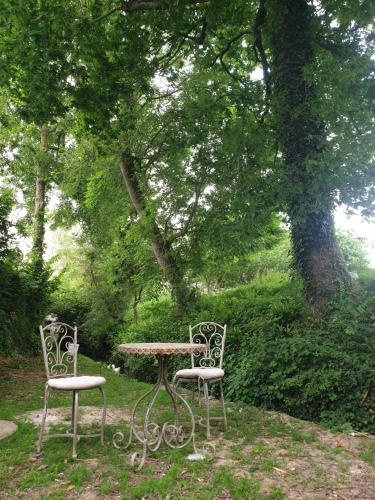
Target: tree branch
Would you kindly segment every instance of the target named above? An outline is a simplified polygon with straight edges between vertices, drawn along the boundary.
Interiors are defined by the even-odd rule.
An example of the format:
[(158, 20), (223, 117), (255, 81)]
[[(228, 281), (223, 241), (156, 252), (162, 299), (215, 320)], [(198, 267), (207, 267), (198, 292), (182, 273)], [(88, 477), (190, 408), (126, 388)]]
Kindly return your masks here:
[(230, 71), (230, 70), (224, 61), (223, 56), (221, 56), (220, 59), (220, 63), (226, 73), (234, 80), (240, 83), (243, 83), (243, 80), (239, 77)]
[(265, 85), (266, 93), (266, 107), (265, 111), (261, 115), (261, 121), (263, 121), (264, 117), (269, 111), (269, 103), (271, 95), (271, 79), (270, 68), (265, 51), (263, 44), (262, 37), (262, 32), (261, 28), (264, 23), (266, 19), (266, 15), (265, 0), (260, 0), (259, 7), (256, 16), (254, 26), (254, 40), (253, 49), (256, 62), (260, 63), (262, 65), (263, 75)]
[(238, 82), (243, 83), (243, 79), (233, 73), (229, 68), (225, 62), (224, 59), (225, 54), (229, 51), (232, 45), (246, 35), (250, 35), (254, 34), (252, 29), (248, 29), (240, 32), (233, 37), (229, 40), (228, 40), (226, 45), (215, 57), (213, 64), (219, 59), (221, 65), (226, 73), (233, 79)]
[[(171, 41), (171, 46), (167, 53), (160, 57), (158, 61), (159, 63), (163, 62), (163, 66), (165, 67), (174, 60), (174, 59), (179, 53), (184, 43), (187, 39), (191, 39), (193, 38), (189, 36), (194, 29), (197, 25), (197, 23), (195, 23), (191, 28), (181, 35), (181, 34), (175, 36), (173, 41)], [(178, 42), (177, 47), (174, 47), (173, 42), (180, 38), (181, 37), (180, 41)]]
[(191, 223), (194, 217), (197, 210), (201, 193), (201, 185), (199, 185), (196, 190), (195, 195), (195, 197), (191, 211), (187, 220), (185, 223), (183, 228), (168, 239), (169, 242), (171, 243), (180, 238), (186, 235), (189, 229)]
[(217, 54), (215, 58), (214, 63), (219, 59), (223, 58), (225, 54), (229, 51), (233, 43), (240, 39), (245, 35), (254, 34), (252, 30), (251, 29), (247, 29), (242, 31), (233, 37), (229, 40), (228, 41), (225, 47)]
[[(131, 0), (123, 2), (119, 5), (108, 12), (94, 19), (93, 22), (97, 22), (102, 20), (110, 16), (116, 12), (121, 12), (128, 13), (140, 11), (148, 11), (165, 10), (169, 8), (172, 4), (172, 0), (146, 1), (137, 1)], [(182, 6), (187, 5), (196, 5), (205, 3), (209, 0), (181, 0), (180, 3)]]
[(327, 39), (322, 36), (317, 35), (315, 41), (318, 46), (326, 50), (336, 57), (341, 57), (347, 47), (337, 45), (333, 42), (332, 41)]

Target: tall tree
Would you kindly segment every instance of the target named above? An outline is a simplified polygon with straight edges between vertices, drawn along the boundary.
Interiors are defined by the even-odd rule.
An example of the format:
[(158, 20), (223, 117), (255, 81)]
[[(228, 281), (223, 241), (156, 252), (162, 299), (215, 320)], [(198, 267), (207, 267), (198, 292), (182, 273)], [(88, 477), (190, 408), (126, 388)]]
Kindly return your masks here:
[[(348, 202), (363, 209), (366, 214), (373, 212), (374, 178), (372, 164), (373, 155), (370, 140), (373, 134), (373, 121), (371, 117), (371, 51), (369, 43), (372, 5), (366, 1), (359, 9), (357, 2), (312, 4), (305, 0), (245, 2), (231, 2), (224, 4), (213, 0), (205, 2), (136, 2), (123, 10), (128, 15), (143, 12), (143, 22), (150, 23), (155, 33), (165, 32), (167, 61), (175, 61), (188, 53), (190, 58), (213, 65), (220, 64), (226, 75), (233, 80), (232, 88), (246, 96), (254, 96), (258, 87), (251, 73), (258, 65), (263, 71), (263, 92), (258, 94), (258, 102), (252, 109), (269, 129), (268, 133), (275, 136), (275, 162), (264, 177), (277, 186), (276, 193), (282, 210), (287, 213), (291, 226), (295, 261), (304, 281), (306, 293), (314, 313), (319, 316), (324, 309), (326, 302), (342, 291), (351, 291), (351, 282), (335, 237), (333, 211), (337, 203)], [(164, 14), (150, 16), (147, 12), (165, 10)], [(107, 15), (117, 15), (115, 9)], [(334, 64), (337, 72), (331, 71)]]
[(65, 2), (30, 2), (26, 1), (14, 2), (5, 1), (2, 5), (0, 20), (1, 25), (0, 44), (2, 51), (0, 62), (0, 85), (7, 90), (12, 111), (18, 114), (24, 124), (33, 125), (39, 129), (39, 145), (35, 145), (38, 150), (34, 156), (35, 161), (34, 170), (33, 251), (36, 268), (43, 270), (46, 195), (51, 175), (52, 144), (54, 139), (51, 135), (51, 129), (66, 112), (66, 91), (70, 69), (67, 58), (70, 36), (70, 23), (66, 22), (69, 15)]
[[(172, 294), (180, 312), (186, 308), (194, 294), (186, 276), (186, 252), (182, 252), (196, 225), (197, 216), (203, 213), (203, 189), (216, 184), (215, 174), (220, 183), (220, 169), (228, 173), (227, 181), (234, 184), (237, 180), (234, 175), (235, 167), (223, 163), (216, 154), (224, 131), (230, 136), (224, 125), (236, 116), (235, 109), (228, 111), (228, 79), (218, 76), (218, 88), (214, 88), (203, 68), (200, 86), (193, 83), (183, 90), (183, 81), (200, 81), (183, 68), (183, 57), (179, 53), (179, 62), (175, 61), (165, 44), (163, 29), (150, 30), (144, 23), (143, 16), (135, 20), (127, 16), (94, 16), (81, 22), (86, 26), (77, 33), (75, 75), (74, 102), (84, 119), (86, 129), (97, 135), (104, 149), (117, 152), (121, 172), (130, 200), (143, 228), (144, 234), (149, 241), (156, 260), (171, 286)], [(226, 207), (227, 227), (239, 227), (239, 222), (234, 220), (229, 194), (221, 184), (220, 191), (215, 191), (216, 229), (220, 231), (218, 218)], [(237, 143), (237, 155), (227, 150), (224, 154), (234, 157), (240, 166), (244, 157), (240, 133), (236, 144), (233, 133), (230, 141), (233, 151)], [(157, 75), (167, 80), (166, 89), (154, 85), (153, 78), (162, 65), (162, 74)], [(195, 91), (199, 97), (181, 106), (182, 94), (192, 97)], [(216, 242), (222, 245), (226, 237), (221, 226), (222, 237), (216, 236)], [(169, 17), (181, 30), (179, 18)], [(264, 210), (264, 221), (269, 215), (269, 210)], [(189, 178), (188, 189), (182, 187)], [(194, 249), (200, 248), (198, 237)], [(248, 214), (254, 223), (255, 214)], [(248, 192), (253, 188), (240, 186)], [(204, 179), (204, 170), (210, 173)], [(250, 205), (247, 199), (242, 206)], [(237, 209), (241, 205), (237, 198)]]
[(46, 190), (49, 174), (50, 167), (48, 159), (49, 148), (48, 139), (48, 128), (46, 125), (42, 125), (40, 132), (40, 145), (41, 155), (36, 167), (35, 196), (34, 225), (33, 230), (33, 251), (40, 267), (43, 267), (44, 239), (45, 233), (45, 220), (46, 198)]
[(315, 58), (314, 36), (316, 27), (313, 16), (313, 9), (306, 0), (286, 0), (278, 2), (270, 2), (269, 14), (271, 21), (270, 49), (272, 57), (271, 71), (272, 79), (272, 109), (278, 141), (283, 157), (281, 185), (286, 202), (286, 209), (290, 220), (292, 241), (296, 264), (302, 276), (313, 311), (319, 316), (326, 301), (344, 288), (350, 288), (350, 278), (342, 257), (336, 238), (333, 218), (334, 202), (331, 184), (327, 182), (329, 167), (326, 163), (325, 153), (327, 138), (326, 126), (319, 111), (316, 80), (308, 73), (313, 69)]

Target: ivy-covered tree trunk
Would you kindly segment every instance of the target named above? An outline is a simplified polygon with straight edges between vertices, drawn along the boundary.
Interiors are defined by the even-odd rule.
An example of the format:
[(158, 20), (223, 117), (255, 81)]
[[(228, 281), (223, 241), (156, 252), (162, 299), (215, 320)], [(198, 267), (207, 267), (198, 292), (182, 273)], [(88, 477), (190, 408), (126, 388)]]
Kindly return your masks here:
[(272, 105), (279, 145), (283, 155), (283, 166), (281, 176), (283, 195), (291, 226), (292, 241), (296, 265), (303, 279), (305, 290), (314, 314), (319, 317), (323, 311), (328, 300), (334, 297), (338, 292), (350, 289), (350, 277), (344, 263), (335, 235), (333, 214), (334, 204), (329, 179), (329, 169), (325, 162), (324, 152), (326, 140), (324, 123), (319, 115), (319, 111), (313, 72), (314, 54), (314, 35), (312, 6), (305, 0), (274, 0), (266, 3), (271, 28), (270, 43), (272, 62)]
[(156, 259), (172, 289), (172, 296), (179, 312), (184, 312), (188, 306), (193, 297), (193, 293), (186, 282), (182, 268), (173, 250), (171, 242), (163, 237), (162, 233), (155, 220), (147, 212), (146, 206), (141, 188), (136, 175), (136, 169), (135, 158), (127, 151), (123, 151), (121, 159), (120, 168), (129, 196), (136, 211), (140, 218), (147, 228), (149, 233), (148, 236)]
[(34, 253), (36, 267), (41, 270), (43, 269), (44, 239), (45, 235), (45, 219), (46, 189), (49, 167), (48, 154), (49, 149), (48, 140), (48, 127), (44, 124), (40, 130), (40, 145), (41, 153), (37, 165), (35, 192), (34, 222), (33, 235), (33, 255)]

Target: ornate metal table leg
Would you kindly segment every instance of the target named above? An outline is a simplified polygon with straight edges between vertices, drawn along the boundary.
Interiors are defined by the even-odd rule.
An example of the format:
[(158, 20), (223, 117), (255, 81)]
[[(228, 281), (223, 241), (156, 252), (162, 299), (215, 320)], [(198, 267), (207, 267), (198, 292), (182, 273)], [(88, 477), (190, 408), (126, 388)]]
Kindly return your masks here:
[[(168, 358), (165, 356), (161, 356), (159, 362), (160, 369), (162, 374), (162, 380), (166, 390), (172, 400), (174, 411), (174, 424), (164, 424), (163, 429), (164, 429), (163, 436), (165, 443), (172, 448), (182, 448), (188, 445), (192, 441), (194, 450), (196, 453), (195, 440), (195, 417), (189, 405), (183, 396), (176, 391), (174, 387), (169, 384), (167, 376), (167, 366)], [(189, 433), (185, 435), (183, 427), (179, 422), (179, 411), (177, 403), (179, 400), (185, 407), (190, 418), (191, 429)]]
[[(130, 426), (129, 437), (127, 442), (125, 445), (121, 445), (125, 439), (123, 432), (119, 431), (116, 432), (113, 437), (113, 444), (116, 448), (121, 449), (127, 449), (131, 444), (133, 440), (133, 436), (144, 445), (144, 455), (146, 454), (147, 448), (145, 440), (138, 433), (135, 427), (135, 417), (137, 409), (142, 401), (150, 394), (155, 391), (155, 389), (159, 384), (160, 374), (158, 380), (155, 385), (138, 399), (133, 408), (131, 417), (130, 422)], [(134, 462), (134, 454), (131, 461)]]
[[(133, 408), (130, 423), (130, 432), (128, 441), (126, 445), (122, 447), (121, 443), (125, 440), (123, 432), (116, 432), (113, 438), (113, 443), (116, 448), (128, 448), (132, 442), (133, 436), (143, 445), (143, 449), (142, 453), (133, 453), (131, 460), (132, 465), (139, 470), (143, 467), (146, 457), (147, 451), (156, 451), (160, 446), (163, 440), (170, 448), (182, 448), (192, 442), (194, 451), (197, 452), (195, 444), (195, 419), (192, 411), (187, 401), (168, 383), (167, 372), (168, 356), (164, 355), (158, 355), (159, 370), (157, 382), (150, 390), (140, 397)], [(161, 425), (150, 421), (152, 410), (162, 385), (164, 385), (167, 393), (170, 397), (173, 405), (173, 424), (166, 422)], [(143, 423), (143, 437), (136, 428), (135, 419), (137, 411), (141, 402), (149, 395), (152, 395), (150, 402), (147, 407)], [(191, 425), (191, 431), (185, 435), (183, 427), (179, 422), (179, 415), (178, 400), (184, 405), (188, 413)]]

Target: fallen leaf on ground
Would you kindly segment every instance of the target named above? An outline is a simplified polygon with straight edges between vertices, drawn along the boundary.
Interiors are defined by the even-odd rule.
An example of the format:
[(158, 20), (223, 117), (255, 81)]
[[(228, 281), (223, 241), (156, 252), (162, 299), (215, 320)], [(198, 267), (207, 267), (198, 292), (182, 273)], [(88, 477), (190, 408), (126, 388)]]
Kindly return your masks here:
[(283, 470), (276, 467), (274, 467), (274, 471), (275, 470), (278, 472), (280, 472), (284, 474), (287, 472)]

